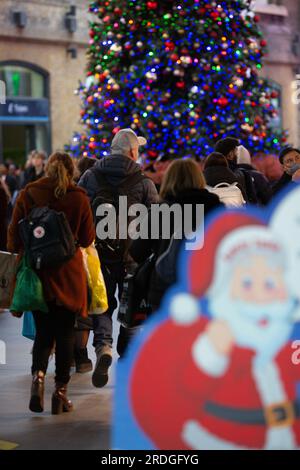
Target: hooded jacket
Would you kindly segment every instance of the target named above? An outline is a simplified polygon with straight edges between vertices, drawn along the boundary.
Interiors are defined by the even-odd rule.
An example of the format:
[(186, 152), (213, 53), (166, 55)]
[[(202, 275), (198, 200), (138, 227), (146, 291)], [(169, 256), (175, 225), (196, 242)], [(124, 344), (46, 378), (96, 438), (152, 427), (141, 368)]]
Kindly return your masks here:
[[(86, 190), (91, 201), (94, 199), (99, 189), (99, 185), (95, 173), (98, 172), (105, 176), (108, 182), (115, 186), (121, 185), (125, 181), (127, 177), (139, 172), (141, 172), (141, 168), (135, 161), (124, 155), (118, 154), (113, 154), (103, 158), (95, 163), (94, 167), (86, 171), (79, 181), (78, 185)], [(139, 182), (130, 189), (131, 198), (134, 203), (140, 203), (144, 204), (148, 207), (153, 203), (158, 202), (158, 194), (155, 185), (149, 178), (145, 177), (142, 181)]]

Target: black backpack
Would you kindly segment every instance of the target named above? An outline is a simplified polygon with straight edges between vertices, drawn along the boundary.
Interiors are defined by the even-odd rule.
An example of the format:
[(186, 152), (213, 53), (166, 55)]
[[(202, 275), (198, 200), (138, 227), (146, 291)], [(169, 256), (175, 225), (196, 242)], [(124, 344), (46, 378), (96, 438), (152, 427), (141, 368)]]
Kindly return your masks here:
[(136, 271), (132, 274), (128, 274), (124, 279), (122, 292), (118, 313), (118, 320), (125, 328), (133, 328), (139, 326), (149, 317), (152, 312), (152, 306), (148, 300), (149, 286), (152, 273), (155, 267), (156, 256), (153, 254), (142, 263), (142, 264), (137, 267)]
[[(73, 257), (77, 249), (73, 234), (67, 219), (63, 212), (58, 212), (46, 206), (42, 207), (35, 207), (30, 211), (29, 215), (19, 222), (19, 233), (29, 260), (30, 266), (35, 269), (56, 268)], [(33, 204), (35, 203), (28, 192), (27, 194)]]
[[(125, 261), (128, 252), (129, 244), (128, 236), (126, 240), (118, 239), (119, 231), (119, 196), (128, 196), (128, 209), (135, 201), (132, 200), (131, 191), (134, 186), (145, 179), (147, 177), (140, 171), (129, 176), (121, 184), (113, 185), (107, 181), (106, 176), (94, 169), (93, 173), (100, 188), (92, 202), (92, 207), (97, 233), (97, 224), (103, 220), (103, 216), (97, 216), (97, 210), (100, 205), (107, 207), (113, 207), (116, 213), (116, 238), (108, 237), (102, 241), (97, 235), (95, 244), (98, 251), (101, 262), (114, 263)], [(130, 222), (130, 218), (127, 218), (128, 222)]]

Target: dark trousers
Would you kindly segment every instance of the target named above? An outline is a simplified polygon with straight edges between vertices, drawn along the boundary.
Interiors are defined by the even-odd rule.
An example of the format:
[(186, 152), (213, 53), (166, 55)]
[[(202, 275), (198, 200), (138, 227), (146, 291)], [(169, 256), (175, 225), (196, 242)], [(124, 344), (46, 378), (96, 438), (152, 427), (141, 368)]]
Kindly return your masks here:
[(67, 384), (70, 379), (70, 370), (73, 359), (75, 336), (75, 313), (68, 310), (62, 306), (58, 306), (53, 303), (48, 303), (49, 311), (48, 313), (37, 311), (33, 312), (36, 328), (36, 335), (34, 343), (32, 357), (33, 361), (32, 366), (32, 373), (39, 371), (46, 373), (50, 354), (53, 347), (55, 344), (55, 351), (56, 371), (55, 382), (63, 384)]
[[(95, 348), (96, 352), (104, 346), (108, 346), (112, 347), (113, 342), (112, 331), (112, 316), (118, 305), (118, 302), (116, 298), (116, 291), (118, 288), (118, 298), (121, 298), (125, 273), (124, 263), (106, 264), (102, 261), (101, 266), (107, 290), (108, 304), (108, 309), (104, 314), (98, 315), (93, 315), (93, 322), (94, 338), (93, 345)], [(121, 326), (117, 344), (117, 351), (120, 356), (124, 356), (123, 355), (133, 333), (132, 333), (127, 329)]]

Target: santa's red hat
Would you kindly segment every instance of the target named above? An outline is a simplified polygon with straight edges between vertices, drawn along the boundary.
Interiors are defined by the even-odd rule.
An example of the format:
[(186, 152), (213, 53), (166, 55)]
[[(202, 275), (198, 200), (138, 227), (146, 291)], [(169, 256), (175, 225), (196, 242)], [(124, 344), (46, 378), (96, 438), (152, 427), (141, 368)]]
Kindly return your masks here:
[(188, 269), (188, 291), (193, 295), (199, 297), (203, 296), (209, 288), (213, 280), (215, 265), (215, 256), (219, 245), (226, 235), (233, 230), (250, 225), (264, 225), (263, 222), (259, 219), (246, 213), (226, 212), (215, 220), (209, 227), (205, 234), (204, 245), (202, 249), (192, 251), (187, 265)]

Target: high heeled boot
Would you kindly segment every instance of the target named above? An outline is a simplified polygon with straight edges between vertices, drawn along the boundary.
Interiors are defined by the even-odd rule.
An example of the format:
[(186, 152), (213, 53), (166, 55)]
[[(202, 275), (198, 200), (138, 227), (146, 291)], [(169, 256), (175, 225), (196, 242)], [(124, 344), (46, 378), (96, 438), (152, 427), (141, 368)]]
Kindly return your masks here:
[(69, 412), (73, 410), (73, 405), (71, 401), (67, 397), (67, 386), (66, 384), (56, 383), (55, 390), (52, 396), (52, 414), (55, 415), (60, 414), (63, 412)]
[(29, 409), (33, 412), (40, 413), (44, 411), (44, 379), (45, 375), (43, 371), (37, 371), (33, 373), (33, 375), (31, 389), (31, 396), (29, 405)]

